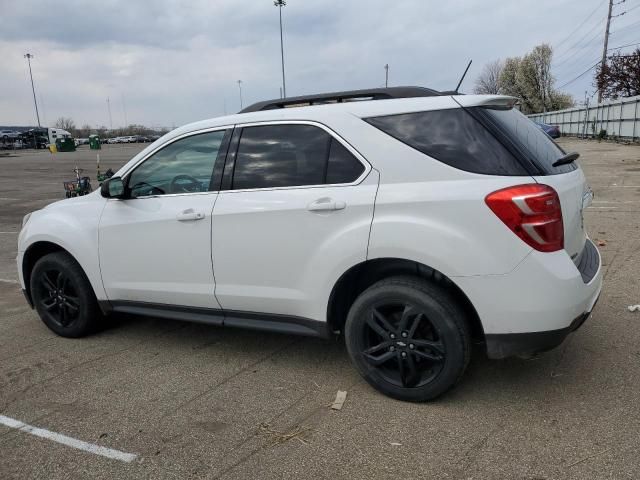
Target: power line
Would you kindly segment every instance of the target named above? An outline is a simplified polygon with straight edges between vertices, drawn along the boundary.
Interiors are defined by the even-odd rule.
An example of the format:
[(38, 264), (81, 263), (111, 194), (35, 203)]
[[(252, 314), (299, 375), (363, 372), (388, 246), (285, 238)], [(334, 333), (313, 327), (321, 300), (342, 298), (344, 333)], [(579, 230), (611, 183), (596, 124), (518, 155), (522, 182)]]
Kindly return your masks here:
[(566, 37), (555, 46), (555, 48), (557, 48), (564, 43), (575, 33), (593, 16), (600, 7), (607, 0), (602, 0), (604, 1), (599, 2), (595, 9), (591, 12), (585, 20), (575, 29)]
[(570, 45), (569, 49), (559, 55), (556, 60), (557, 61), (561, 58), (565, 57), (568, 53), (569, 53), (577, 46), (589, 35), (595, 30), (601, 26), (598, 24), (594, 24), (591, 29), (586, 32), (578, 41), (571, 46)]
[(625, 11), (627, 12), (627, 13), (634, 10), (638, 8), (640, 8), (640, 5), (638, 5), (636, 6), (631, 8)]
[[(554, 64), (553, 66), (556, 70), (559, 67), (568, 63), (574, 63), (571, 61), (579, 57), (584, 57), (584, 51), (581, 53), (575, 53), (561, 61)], [(600, 37), (600, 31), (596, 31), (594, 35), (586, 42), (581, 46), (583, 48), (592, 43), (592, 42)], [(593, 53), (589, 51), (586, 51), (586, 53)]]
[(618, 30), (611, 32), (611, 34), (619, 33), (637, 25), (640, 25), (640, 21), (627, 25), (624, 26)]
[(640, 45), (640, 42), (636, 43), (632, 43), (619, 46), (610, 48), (607, 50), (615, 50), (631, 46)]
[(563, 84), (558, 87), (558, 89), (560, 89), (572, 83), (580, 78), (586, 74), (594, 68), (600, 63), (600, 59), (593, 64), (593, 65), (583, 72), (574, 78)]

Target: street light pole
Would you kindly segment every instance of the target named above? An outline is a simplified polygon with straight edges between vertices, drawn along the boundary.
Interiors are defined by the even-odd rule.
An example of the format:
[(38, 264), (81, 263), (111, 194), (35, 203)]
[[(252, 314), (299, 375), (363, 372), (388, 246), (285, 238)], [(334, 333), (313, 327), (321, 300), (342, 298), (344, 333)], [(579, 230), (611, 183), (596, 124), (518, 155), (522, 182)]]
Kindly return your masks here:
[(113, 130), (112, 116), (111, 112), (110, 103), (110, 99), (108, 96), (106, 100), (108, 109), (109, 121), (110, 126), (110, 130)]
[(282, 79), (282, 83), (283, 97), (286, 98), (286, 92), (285, 71), (284, 62), (283, 39), (282, 16), (282, 9), (286, 4), (286, 0), (275, 0), (273, 5), (279, 7), (280, 34), (281, 52)]
[(39, 115), (36, 98), (35, 90), (34, 85), (31, 68), (30, 61), (30, 59), (34, 57), (32, 54), (28, 53), (23, 56), (28, 60), (29, 71), (32, 89), (34, 102), (38, 125), (38, 127), (41, 127)]
[(241, 88), (242, 80), (237, 80), (237, 81), (239, 88), (240, 107), (241, 111), (243, 107), (242, 90), (242, 86)]
[(389, 87), (388, 86), (388, 79), (389, 65), (387, 64), (386, 63), (384, 67), (385, 69), (385, 88)]

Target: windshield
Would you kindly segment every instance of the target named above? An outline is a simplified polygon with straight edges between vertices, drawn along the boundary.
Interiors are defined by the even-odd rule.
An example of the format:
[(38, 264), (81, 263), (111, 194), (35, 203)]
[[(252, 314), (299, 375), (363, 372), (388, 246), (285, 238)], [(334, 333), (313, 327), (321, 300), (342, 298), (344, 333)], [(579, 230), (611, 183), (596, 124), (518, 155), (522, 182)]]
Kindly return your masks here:
[(510, 139), (535, 164), (541, 168), (545, 174), (558, 174), (572, 171), (577, 168), (573, 163), (556, 167), (551, 165), (566, 154), (540, 127), (516, 109), (507, 110), (483, 108), (483, 112), (500, 131)]

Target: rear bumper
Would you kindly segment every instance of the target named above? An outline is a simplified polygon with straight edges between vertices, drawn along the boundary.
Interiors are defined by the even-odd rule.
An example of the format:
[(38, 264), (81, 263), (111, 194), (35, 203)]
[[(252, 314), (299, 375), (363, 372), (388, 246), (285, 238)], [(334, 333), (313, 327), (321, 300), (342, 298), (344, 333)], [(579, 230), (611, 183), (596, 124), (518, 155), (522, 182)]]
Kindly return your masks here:
[(501, 275), (455, 278), (456, 283), (466, 294), (476, 309), (482, 323), (487, 344), (487, 350), (489, 358), (503, 358), (516, 355), (525, 355), (551, 349), (560, 344), (567, 335), (579, 327), (589, 316), (600, 294), (602, 286), (602, 271), (600, 254), (588, 238), (579, 263), (577, 267), (565, 251), (546, 253), (533, 251), (509, 274)]
[(562, 329), (547, 331), (526, 333), (510, 334), (490, 334), (485, 336), (487, 356), (492, 359), (499, 359), (516, 356), (530, 356), (553, 349), (560, 345), (568, 335), (581, 327), (590, 316), (592, 312), (587, 312), (574, 319), (570, 326)]

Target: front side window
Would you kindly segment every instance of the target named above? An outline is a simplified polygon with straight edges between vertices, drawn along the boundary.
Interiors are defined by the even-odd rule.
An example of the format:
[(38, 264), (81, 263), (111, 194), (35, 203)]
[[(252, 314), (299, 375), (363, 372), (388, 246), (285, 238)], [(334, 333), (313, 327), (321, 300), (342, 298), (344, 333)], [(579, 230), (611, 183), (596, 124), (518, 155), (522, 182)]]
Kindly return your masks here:
[(343, 183), (352, 183), (364, 172), (364, 167), (343, 145), (322, 129), (313, 125), (291, 124), (289, 125), (269, 125), (244, 128), (239, 143), (235, 163), (232, 189), (270, 188)]
[(132, 197), (139, 197), (144, 196), (204, 192), (209, 191), (212, 184), (212, 176), (215, 163), (220, 153), (221, 161), (225, 153), (221, 147), (226, 131), (221, 130), (190, 136), (176, 141), (163, 148), (147, 159), (128, 176), (127, 186)]

